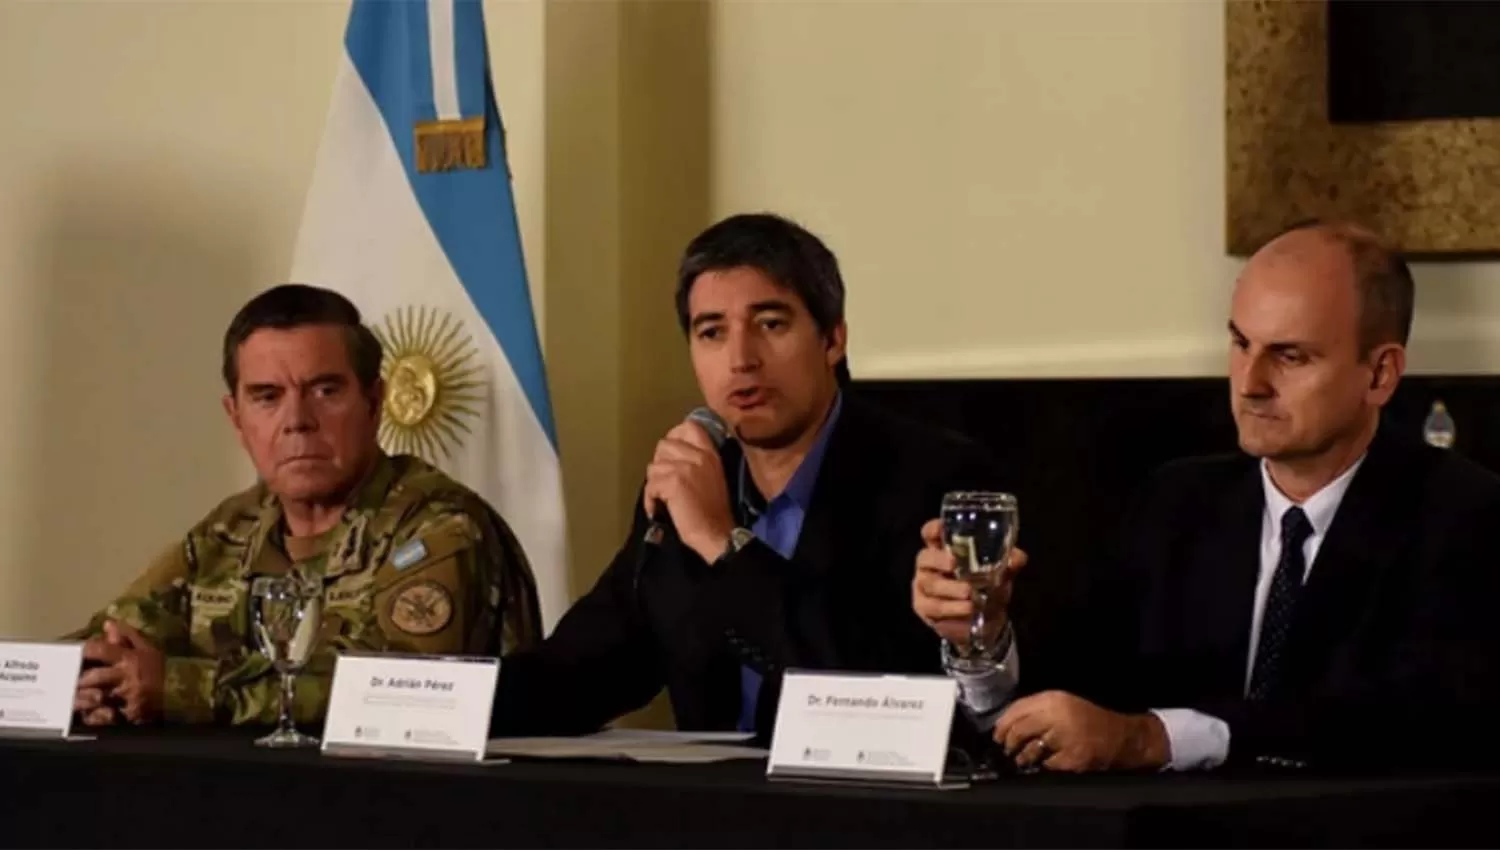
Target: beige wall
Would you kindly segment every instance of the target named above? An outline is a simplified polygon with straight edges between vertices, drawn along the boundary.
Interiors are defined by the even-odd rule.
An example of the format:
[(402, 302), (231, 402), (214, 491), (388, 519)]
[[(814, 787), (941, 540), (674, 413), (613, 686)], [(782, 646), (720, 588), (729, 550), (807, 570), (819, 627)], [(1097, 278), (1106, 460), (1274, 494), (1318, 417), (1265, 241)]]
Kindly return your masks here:
[(218, 410), (217, 344), (230, 315), (248, 293), (284, 278), (330, 88), (343, 12), (337, 4), (0, 2), (0, 336), (12, 379), (0, 423), (0, 633), (44, 636), (75, 624), (171, 539), (249, 476)]
[[(0, 411), (0, 634), (44, 636), (75, 625), (224, 494), (248, 484), (252, 476), (218, 410), (218, 344), (225, 322), (250, 293), (285, 278), (348, 15), (343, 0), (290, 2), (19, 2), (0, 0), (0, 352), (14, 375)], [(669, 307), (675, 252), (706, 220), (707, 127), (691, 127), (665, 113), (652, 87), (678, 91), (670, 55), (707, 56), (707, 7), (693, 4), (546, 3), (541, 0), (487, 0), (488, 36), (509, 146), (521, 228), (549, 366), (563, 455), (576, 593), (590, 585), (619, 543), (651, 443), (696, 400)], [(680, 192), (655, 185), (687, 157), (701, 175)]]
[[(793, 214), (824, 235), (840, 255), (850, 289), (851, 365), (856, 377), (956, 377), (1221, 374), (1228, 286), (1239, 264), (1223, 254), (1223, 6), (1214, 0), (899, 0), (780, 2), (724, 0), (716, 6), (713, 179), (715, 212), (770, 206)], [(1500, 270), (1490, 263), (1419, 267), (1418, 321), (1411, 365), (1418, 371), (1492, 371), (1500, 367)]]
[[(696, 400), (671, 311), (672, 267), (684, 241), (715, 216), (743, 209), (778, 209), (806, 221), (838, 250), (849, 278), (852, 363), (858, 377), (1219, 373), (1226, 287), (1239, 263), (1222, 255), (1222, 7), (1211, 0), (1032, 2), (1028, 0), (662, 0), (486, 0), (497, 85), (508, 126), (520, 218), (554, 392), (572, 534), (575, 592), (588, 585), (619, 541), (651, 443)], [(11, 375), (0, 411), (0, 634), (48, 635), (74, 623), (249, 472), (217, 411), (217, 342), (225, 321), (246, 295), (285, 276), (342, 37), (345, 2), (0, 1), (0, 358)], [(1500, 358), (1500, 274), (1493, 265), (1422, 266), (1415, 368), (1426, 371), (1495, 371)]]
[(690, 84), (675, 74), (674, 57), (706, 56), (707, 6), (690, 3), (553, 2), (546, 5), (546, 278), (548, 370), (559, 423), (572, 542), (575, 594), (587, 588), (613, 555), (625, 532), (650, 451), (661, 434), (698, 401), (670, 305), (677, 252), (707, 220), (707, 131), (663, 106)]
[[(254, 291), (285, 279), (348, 15), (345, 2), (0, 1), (0, 353), (13, 374), (0, 415), (0, 634), (48, 635), (75, 624), (217, 500), (252, 478), (218, 409), (218, 342), (229, 316)], [(545, 314), (544, 4), (539, 0), (505, 0), (487, 5), (497, 84), (507, 119), (522, 230), (539, 308)]]

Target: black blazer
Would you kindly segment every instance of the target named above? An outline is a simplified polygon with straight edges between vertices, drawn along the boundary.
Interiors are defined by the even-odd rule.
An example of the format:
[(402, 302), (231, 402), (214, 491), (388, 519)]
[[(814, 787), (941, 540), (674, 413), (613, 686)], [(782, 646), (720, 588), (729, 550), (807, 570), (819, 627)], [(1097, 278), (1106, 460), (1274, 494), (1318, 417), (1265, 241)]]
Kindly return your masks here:
[(1354, 476), (1314, 561), (1297, 606), (1283, 668), (1288, 696), (1270, 704), (1252, 704), (1243, 698), (1265, 502), (1259, 462), (1243, 455), (1175, 462), (1153, 476), (1127, 517), (1116, 559), (1083, 586), (1067, 616), (1017, 605), (1023, 691), (1063, 688), (1120, 710), (1190, 707), (1226, 720), (1231, 730), (1229, 763), (1252, 763), (1270, 755), (1324, 764), (1452, 764), (1493, 757), (1500, 682), (1500, 479), (1458, 455), (1417, 443), (1404, 443), (1381, 432)]
[[(794, 555), (789, 561), (758, 540), (711, 568), (670, 531), (657, 547), (641, 542), (649, 523), (638, 500), (631, 530), (612, 562), (589, 593), (575, 603), (550, 636), (536, 648), (503, 658), (491, 728), (496, 735), (583, 734), (644, 705), (666, 686), (679, 729), (733, 730), (739, 717), (741, 663), (763, 672), (757, 715), (762, 740), (771, 730), (783, 669), (792, 668), (892, 672), (941, 672), (938, 639), (912, 611), (910, 589), (922, 523), (937, 516), (946, 490), (996, 488), (991, 459), (975, 442), (894, 416), (861, 400), (846, 389), (840, 417), (831, 434)], [(737, 444), (730, 440), (722, 453), (732, 498), (741, 456)]]

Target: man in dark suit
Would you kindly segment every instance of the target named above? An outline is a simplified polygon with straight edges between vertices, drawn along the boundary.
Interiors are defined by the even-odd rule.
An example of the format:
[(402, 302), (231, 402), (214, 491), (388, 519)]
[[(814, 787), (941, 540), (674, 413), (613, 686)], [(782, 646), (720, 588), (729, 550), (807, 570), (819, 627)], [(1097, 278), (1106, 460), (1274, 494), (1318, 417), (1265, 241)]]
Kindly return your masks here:
[(792, 222), (770, 215), (742, 215), (723, 220), (690, 243), (679, 272), (677, 310), (703, 397), (734, 437), (719, 450), (701, 425), (689, 420), (671, 430), (656, 446), (630, 532), (594, 588), (574, 605), (540, 647), (503, 659), (492, 725), (496, 735), (585, 733), (646, 704), (665, 686), (681, 729), (754, 731), (763, 741), (771, 731), (782, 672), (789, 667), (873, 671), (940, 672), (938, 640), (909, 609), (907, 588), (921, 524), (940, 504), (944, 491), (990, 485), (988, 459), (976, 445), (881, 411), (846, 389), (844, 290), (835, 257), (817, 238)]
[[(1492, 610), (1500, 585), (1500, 479), (1460, 457), (1381, 428), (1381, 412), (1404, 372), (1414, 287), (1406, 264), (1369, 232), (1349, 225), (1312, 223), (1291, 228), (1251, 257), (1235, 285), (1229, 323), (1231, 400), (1243, 455), (1176, 462), (1159, 471), (1131, 504), (1116, 557), (1083, 591), (1081, 606), (1065, 612), (1028, 609), (1026, 587), (1016, 590), (1008, 656), (995, 670), (961, 681), (966, 704), (1018, 764), (1061, 770), (1208, 768), (1225, 763), (1442, 764), (1493, 758), (1500, 661)], [(930, 523), (913, 584), (913, 608), (940, 634), (962, 644), (973, 607)], [(1009, 594), (1013, 570), (1000, 579), (1002, 605)]]

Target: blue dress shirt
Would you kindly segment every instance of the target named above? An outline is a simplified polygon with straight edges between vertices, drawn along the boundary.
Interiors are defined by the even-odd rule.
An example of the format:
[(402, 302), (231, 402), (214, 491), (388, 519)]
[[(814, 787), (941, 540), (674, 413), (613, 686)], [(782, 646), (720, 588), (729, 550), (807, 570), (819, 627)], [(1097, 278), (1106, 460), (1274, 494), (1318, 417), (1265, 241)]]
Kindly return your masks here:
[[(804, 520), (820, 470), (828, 439), (840, 414), (842, 398), (841, 392), (836, 397), (831, 411), (806, 455), (782, 492), (767, 502), (757, 490), (742, 458), (738, 478), (738, 511), (742, 525), (748, 521), (753, 522), (749, 527), (758, 539), (786, 559), (790, 559), (797, 546)], [(749, 667), (741, 665), (741, 707), (739, 731), (754, 733), (757, 703), (762, 680), (761, 674)]]

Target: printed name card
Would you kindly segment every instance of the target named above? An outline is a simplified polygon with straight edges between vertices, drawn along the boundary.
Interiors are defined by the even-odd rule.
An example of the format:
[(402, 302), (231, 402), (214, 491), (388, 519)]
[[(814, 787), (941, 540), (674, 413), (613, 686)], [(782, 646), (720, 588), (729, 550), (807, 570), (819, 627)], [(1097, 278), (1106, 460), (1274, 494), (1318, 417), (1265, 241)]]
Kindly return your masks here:
[(67, 737), (71, 728), (74, 698), (82, 662), (82, 643), (0, 642), (0, 737)]
[(942, 784), (957, 693), (956, 682), (945, 677), (788, 672), (784, 679), (767, 770), (769, 777), (856, 779), (933, 784)]
[(340, 654), (336, 662), (322, 744), (323, 753), (330, 755), (484, 760), (490, 717), (499, 669), (499, 659), (488, 657), (426, 657), (395, 655)]

